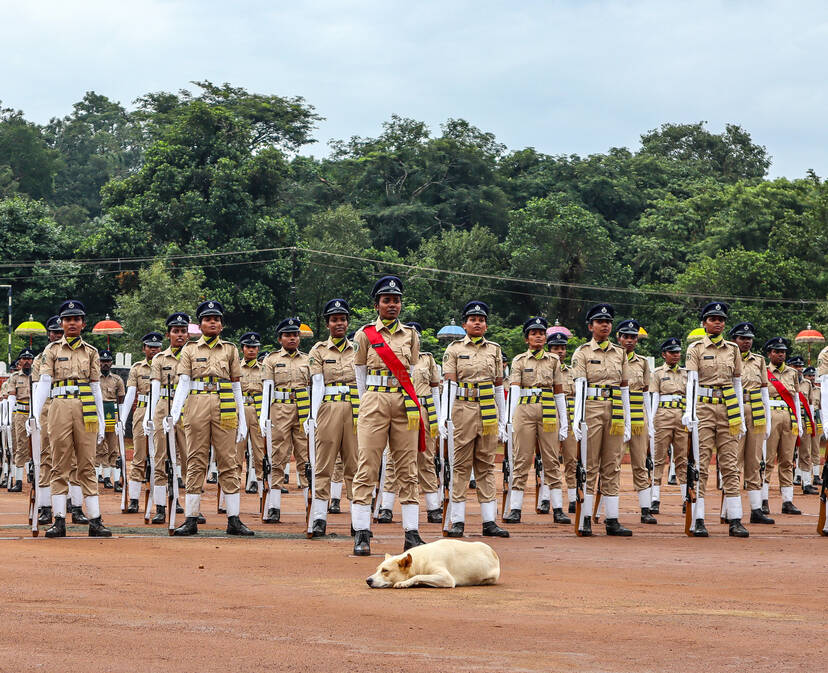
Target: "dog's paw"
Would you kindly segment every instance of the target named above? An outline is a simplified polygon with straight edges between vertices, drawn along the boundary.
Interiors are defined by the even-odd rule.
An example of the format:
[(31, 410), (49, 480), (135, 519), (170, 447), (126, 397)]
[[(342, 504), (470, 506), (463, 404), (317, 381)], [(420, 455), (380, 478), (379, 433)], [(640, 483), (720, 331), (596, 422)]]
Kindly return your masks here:
[(398, 582), (393, 585), (393, 588), (398, 589), (408, 588), (412, 585), (407, 581), (401, 581), (403, 582)]

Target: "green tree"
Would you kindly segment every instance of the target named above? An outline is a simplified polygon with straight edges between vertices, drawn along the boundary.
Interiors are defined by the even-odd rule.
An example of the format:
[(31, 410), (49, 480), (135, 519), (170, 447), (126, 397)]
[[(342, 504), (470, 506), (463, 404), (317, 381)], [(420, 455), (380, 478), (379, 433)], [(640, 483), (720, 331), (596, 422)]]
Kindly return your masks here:
[(53, 180), (60, 167), (60, 158), (58, 153), (47, 146), (40, 127), (24, 119), (22, 112), (7, 108), (0, 108), (0, 169), (6, 171), (5, 167), (11, 170), (11, 175), (16, 185), (15, 190), (28, 195), (35, 199), (47, 198), (51, 195), (53, 188)]

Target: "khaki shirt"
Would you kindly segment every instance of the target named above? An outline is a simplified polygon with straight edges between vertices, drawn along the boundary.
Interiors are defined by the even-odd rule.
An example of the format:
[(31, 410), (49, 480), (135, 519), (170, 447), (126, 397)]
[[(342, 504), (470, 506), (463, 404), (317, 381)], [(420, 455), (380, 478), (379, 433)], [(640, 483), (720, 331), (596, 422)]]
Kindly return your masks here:
[(325, 341), (317, 342), (311, 349), (309, 353), (310, 371), (311, 377), (322, 373), (325, 385), (332, 385), (336, 383), (349, 384), (355, 383), (354, 360), (355, 354), (354, 345), (349, 339), (341, 353), (330, 338)]
[(725, 340), (722, 346), (718, 347), (711, 342), (709, 336), (705, 335), (702, 339), (695, 341), (689, 345), (687, 350), (686, 367), (688, 371), (698, 371), (699, 385), (707, 387), (716, 386), (731, 386), (733, 377), (742, 377), (742, 357), (737, 345), (733, 342)]
[[(779, 369), (773, 365), (768, 366), (768, 371), (773, 374), (778, 381), (796, 398), (800, 388), (799, 383), (799, 372), (792, 367), (782, 364)], [(771, 383), (769, 387), (770, 398), (776, 400), (782, 399), (775, 385)]]
[(263, 389), (262, 377), (263, 371), (263, 367), (261, 363), (256, 360), (250, 367), (242, 361), (240, 362), (241, 374), (241, 388), (243, 395), (252, 395), (255, 393), (261, 393)]
[(12, 373), (7, 382), (7, 395), (15, 395), (17, 402), (28, 402), (30, 398), (30, 390), (29, 377), (20, 371)]
[(431, 396), (432, 392), (432, 387), (439, 387), (440, 373), (434, 357), (431, 353), (421, 352), (419, 356), (417, 363), (414, 369), (414, 374), (413, 381), (416, 393), (419, 398)]
[(628, 367), (629, 375), (628, 384), (630, 392), (635, 392), (649, 390), (650, 386), (650, 375), (649, 364), (647, 359), (636, 353), (633, 353), (633, 357), (628, 359)]
[(588, 342), (578, 347), (572, 355), (572, 375), (574, 379), (585, 378), (590, 386), (603, 385), (620, 386), (623, 381), (629, 381), (630, 374), (628, 361), (624, 350), (615, 344), (610, 343), (606, 350), (602, 350), (594, 338)]
[(132, 365), (128, 376), (127, 387), (135, 387), (137, 394), (146, 395), (150, 392), (151, 366), (146, 358)]
[(674, 371), (665, 364), (663, 364), (654, 370), (653, 377), (652, 392), (662, 395), (678, 395), (685, 396), (686, 392), (687, 376), (687, 371), (682, 367), (678, 366), (678, 371)]
[(497, 343), (489, 341), (484, 337), (480, 343), (475, 346), (468, 335), (462, 339), (452, 342), (446, 349), (443, 359), (443, 375), (456, 375), (458, 383), (471, 383), (492, 382), (504, 376), (501, 347)]
[(574, 396), (574, 379), (572, 375), (572, 367), (562, 364), (560, 370), (561, 376), (561, 382), (565, 396), (568, 398)]
[(107, 374), (101, 373), (100, 384), (102, 396), (102, 400), (106, 402), (118, 402), (125, 394), (125, 388), (123, 380), (119, 375), (111, 373)]
[[(378, 316), (374, 324), (378, 332), (400, 361), (404, 368), (410, 372), (410, 368), (416, 365), (419, 358), (419, 337), (416, 330), (401, 324), (397, 330), (392, 334)], [(387, 369), (387, 367), (370, 343), (364, 332), (364, 328), (360, 328), (355, 335), (354, 340), (355, 353), (354, 358), (354, 365), (366, 365), (369, 370), (376, 370)]]
[(212, 348), (208, 346), (202, 336), (197, 341), (186, 343), (181, 352), (178, 368), (178, 376), (185, 375), (193, 379), (205, 377), (214, 377), (225, 380), (238, 379), (241, 375), (237, 349), (234, 345), (219, 338)]
[(754, 390), (768, 385), (766, 361), (760, 354), (749, 352), (746, 358), (742, 357), (742, 383), (744, 391)]
[(298, 350), (292, 355), (283, 349), (267, 356), (264, 361), (262, 379), (273, 381), (276, 388), (286, 388), (290, 389), (307, 388), (310, 384), (311, 377), (310, 372), (310, 357)]
[(828, 346), (819, 353), (817, 365), (817, 372), (816, 377), (819, 381), (823, 375), (828, 375)]
[(178, 381), (178, 366), (180, 361), (181, 351), (177, 359), (174, 354), (171, 347), (167, 347), (166, 349), (156, 354), (153, 359), (151, 365), (150, 378), (160, 382), (162, 391), (166, 388), (169, 376), (170, 386), (173, 394)]
[(811, 389), (809, 401), (811, 405), (812, 409), (819, 409), (821, 401), (821, 391), (819, 386), (815, 382), (811, 382)]
[(524, 388), (536, 388), (553, 389), (555, 385), (561, 385), (562, 377), (560, 362), (557, 355), (545, 351), (540, 359), (535, 358), (531, 351), (527, 350), (513, 358), (509, 380), (509, 385)]
[(70, 379), (75, 380), (86, 380), (90, 382), (98, 382), (100, 378), (100, 363), (97, 349), (83, 341), (76, 349), (71, 348), (66, 341), (66, 337), (62, 337), (45, 350), (42, 364), (39, 372), (40, 376), (50, 376), (53, 382)]

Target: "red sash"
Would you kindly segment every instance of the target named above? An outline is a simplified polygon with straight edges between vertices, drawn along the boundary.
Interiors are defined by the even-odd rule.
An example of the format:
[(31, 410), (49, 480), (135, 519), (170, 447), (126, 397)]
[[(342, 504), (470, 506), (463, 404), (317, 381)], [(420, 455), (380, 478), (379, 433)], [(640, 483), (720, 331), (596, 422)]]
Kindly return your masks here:
[(796, 417), (794, 402), (793, 396), (791, 394), (777, 378), (771, 373), (770, 369), (767, 369), (767, 373), (768, 381), (773, 384), (774, 387), (782, 399), (787, 405), (789, 407), (790, 411), (794, 418)]
[(799, 396), (800, 402), (806, 413), (811, 423), (812, 430), (811, 435), (814, 436), (816, 435), (816, 427), (810, 406), (806, 398), (803, 393), (799, 392)]
[(411, 399), (417, 407), (420, 413), (419, 423), (418, 444), (419, 451), (423, 453), (426, 449), (426, 433), (423, 418), (423, 412), (408, 372), (397, 356), (379, 333), (374, 325), (369, 325), (362, 329), (377, 354)]

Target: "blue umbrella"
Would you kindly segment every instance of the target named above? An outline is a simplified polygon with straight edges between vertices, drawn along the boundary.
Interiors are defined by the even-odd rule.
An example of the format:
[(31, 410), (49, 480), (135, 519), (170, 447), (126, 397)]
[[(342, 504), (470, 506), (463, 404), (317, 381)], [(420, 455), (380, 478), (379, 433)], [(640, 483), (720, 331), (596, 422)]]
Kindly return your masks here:
[(465, 336), (465, 330), (461, 327), (456, 325), (455, 321), (453, 318), (450, 324), (441, 328), (437, 334), (437, 338), (443, 340), (453, 340)]

